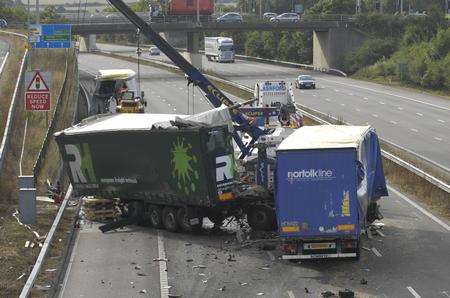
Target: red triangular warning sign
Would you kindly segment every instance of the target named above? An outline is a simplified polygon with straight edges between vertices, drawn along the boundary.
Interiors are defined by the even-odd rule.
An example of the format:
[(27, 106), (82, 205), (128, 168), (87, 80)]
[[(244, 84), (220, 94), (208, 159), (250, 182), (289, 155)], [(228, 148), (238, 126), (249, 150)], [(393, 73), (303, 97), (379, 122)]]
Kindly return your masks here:
[(47, 85), (43, 79), (39, 71), (36, 71), (35, 75), (31, 81), (30, 84), (27, 89), (27, 92), (40, 92), (48, 92), (49, 90), (48, 86)]

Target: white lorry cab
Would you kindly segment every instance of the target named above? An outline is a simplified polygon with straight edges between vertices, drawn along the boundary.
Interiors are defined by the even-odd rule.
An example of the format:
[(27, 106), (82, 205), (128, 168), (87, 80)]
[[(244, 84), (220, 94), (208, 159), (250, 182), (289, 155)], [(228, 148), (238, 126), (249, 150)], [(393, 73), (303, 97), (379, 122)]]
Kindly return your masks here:
[(205, 37), (205, 55), (210, 62), (211, 60), (219, 62), (235, 62), (235, 56), (234, 43), (232, 38), (224, 37)]
[(290, 82), (282, 81), (267, 81), (263, 82), (255, 83), (254, 94), (254, 98), (259, 99), (253, 103), (253, 106), (266, 107), (277, 107), (294, 105), (294, 97), (292, 85)]

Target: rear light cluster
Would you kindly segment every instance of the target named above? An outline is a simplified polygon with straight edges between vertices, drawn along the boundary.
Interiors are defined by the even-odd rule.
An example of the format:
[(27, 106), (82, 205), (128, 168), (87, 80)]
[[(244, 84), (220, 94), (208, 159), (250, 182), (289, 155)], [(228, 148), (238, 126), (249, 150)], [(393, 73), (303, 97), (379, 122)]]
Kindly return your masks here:
[(282, 245), (282, 251), (287, 254), (297, 254), (298, 252), (298, 245), (295, 243), (287, 243)]
[(356, 249), (358, 244), (357, 241), (358, 240), (343, 240), (341, 243), (341, 248), (343, 252), (351, 251), (352, 252)]

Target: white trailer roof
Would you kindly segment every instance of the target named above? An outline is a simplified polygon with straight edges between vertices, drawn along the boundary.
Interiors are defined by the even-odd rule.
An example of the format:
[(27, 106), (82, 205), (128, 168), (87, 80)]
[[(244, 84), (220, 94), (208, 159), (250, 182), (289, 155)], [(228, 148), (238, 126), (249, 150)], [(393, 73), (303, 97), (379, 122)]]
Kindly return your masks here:
[(133, 70), (129, 69), (110, 69), (106, 70), (99, 70), (98, 73), (97, 78), (101, 80), (126, 80), (135, 77), (136, 73)]
[(351, 148), (358, 148), (364, 136), (371, 128), (371, 126), (356, 126), (334, 125), (322, 125), (318, 126), (305, 126), (296, 130), (278, 146), (277, 150), (290, 150), (313, 149)]
[(127, 131), (135, 131), (150, 130), (154, 124), (162, 122), (173, 121), (176, 117), (185, 118), (187, 115), (163, 114), (148, 114), (126, 113), (120, 113), (116, 114), (94, 116), (84, 120), (80, 123), (76, 125), (54, 134), (56, 136), (63, 133), (67, 135), (71, 135), (86, 134), (102, 132)]

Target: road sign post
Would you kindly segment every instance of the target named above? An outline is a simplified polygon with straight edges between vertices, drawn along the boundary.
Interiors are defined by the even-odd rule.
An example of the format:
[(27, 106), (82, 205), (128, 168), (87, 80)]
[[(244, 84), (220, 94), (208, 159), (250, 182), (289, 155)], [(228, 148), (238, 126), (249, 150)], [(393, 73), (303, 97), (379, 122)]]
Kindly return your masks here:
[(26, 110), (33, 111), (49, 111), (51, 107), (51, 72), (40, 72), (39, 70), (27, 72), (25, 78), (25, 86), (27, 87), (25, 91), (25, 104)]

